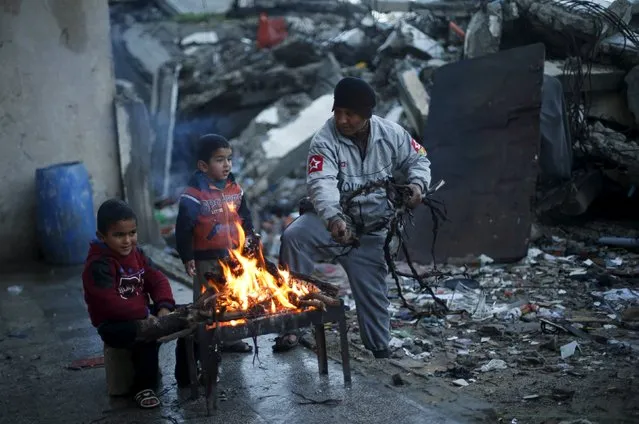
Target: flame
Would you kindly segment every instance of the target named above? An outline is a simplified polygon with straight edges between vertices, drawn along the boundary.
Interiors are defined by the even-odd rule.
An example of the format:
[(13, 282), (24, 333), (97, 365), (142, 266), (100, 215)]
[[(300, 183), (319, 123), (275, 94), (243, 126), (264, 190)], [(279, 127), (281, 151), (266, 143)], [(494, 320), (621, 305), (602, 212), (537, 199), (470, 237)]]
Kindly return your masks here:
[(225, 282), (224, 286), (216, 285), (214, 281), (209, 282), (218, 293), (218, 309), (224, 309), (228, 311), (248, 311), (256, 305), (261, 305), (265, 313), (275, 314), (279, 312), (298, 310), (297, 306), (290, 302), (291, 297), (298, 298), (311, 292), (314, 287), (301, 283), (290, 275), (287, 270), (279, 269), (277, 278), (259, 264), (264, 263), (261, 248), (256, 257), (245, 256), (242, 252), (246, 237), (241, 225), (235, 223), (238, 244), (236, 248), (230, 251), (230, 261), (219, 261)]

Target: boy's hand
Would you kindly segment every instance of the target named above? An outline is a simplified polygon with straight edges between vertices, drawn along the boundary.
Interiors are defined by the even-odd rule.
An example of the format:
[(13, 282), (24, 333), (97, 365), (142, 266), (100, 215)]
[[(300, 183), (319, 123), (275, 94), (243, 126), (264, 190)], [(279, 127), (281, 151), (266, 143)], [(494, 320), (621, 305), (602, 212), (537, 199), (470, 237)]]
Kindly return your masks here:
[(167, 308), (160, 308), (157, 313), (157, 317), (160, 318), (165, 316), (171, 313), (170, 312)]
[(195, 262), (194, 260), (191, 260), (184, 263), (186, 272), (189, 276), (193, 277), (196, 275), (196, 271)]

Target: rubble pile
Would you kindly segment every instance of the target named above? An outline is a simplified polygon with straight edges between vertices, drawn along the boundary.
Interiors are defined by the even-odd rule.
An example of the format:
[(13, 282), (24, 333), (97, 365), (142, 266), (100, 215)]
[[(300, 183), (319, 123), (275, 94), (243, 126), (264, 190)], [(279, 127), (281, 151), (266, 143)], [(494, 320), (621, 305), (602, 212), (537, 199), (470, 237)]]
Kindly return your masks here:
[[(419, 139), (428, 119), (430, 89), (434, 70), (458, 59), (478, 57), (531, 41), (544, 41), (548, 53), (544, 74), (560, 81), (566, 100), (561, 112), (573, 136), (576, 157), (559, 154), (556, 145), (567, 141), (558, 139), (546, 140), (552, 148), (542, 148), (540, 161), (569, 170), (582, 163), (596, 163), (602, 170), (615, 169), (616, 181), (628, 185), (638, 181), (633, 163), (635, 112), (633, 64), (615, 59), (615, 55), (600, 49), (586, 58), (574, 59), (578, 52), (565, 41), (567, 34), (580, 41), (582, 51), (594, 39), (604, 40), (620, 34), (632, 43), (632, 34), (627, 33), (633, 13), (631, 3), (619, 0), (598, 8), (582, 6), (570, 1), (532, 2), (528, 0), (492, 2), (485, 7), (466, 5), (465, 14), (446, 14), (446, 5), (415, 3), (408, 12), (388, 10), (399, 6), (387, 6), (388, 14), (356, 8), (348, 16), (337, 10), (332, 13), (306, 13), (289, 2), (284, 18), (287, 34), (280, 43), (268, 49), (260, 49), (255, 42), (255, 31), (260, 24), (257, 16), (218, 24), (211, 42), (196, 44), (182, 40), (184, 55), (180, 77), (179, 113), (183, 115), (203, 110), (228, 110), (255, 107), (265, 109), (232, 141), (243, 166), (237, 166), (240, 179), (248, 187), (247, 194), (260, 211), (283, 207), (292, 211), (304, 191), (305, 148), (312, 134), (330, 114), (330, 101), (325, 97), (340, 77), (350, 75), (365, 78), (374, 85), (381, 98), (377, 113), (400, 123)], [(560, 180), (571, 182), (572, 173), (567, 171)], [(293, 134), (298, 127), (311, 129)]]
[[(260, 49), (253, 40), (258, 21), (253, 18), (233, 23), (233, 29), (226, 32), (223, 25), (216, 29), (216, 43), (186, 47), (180, 77), (179, 114), (195, 113), (199, 110), (226, 110), (264, 105), (265, 109), (233, 140), (236, 157), (236, 172), (254, 206), (260, 210), (282, 207), (294, 212), (298, 200), (304, 195), (305, 144), (329, 116), (332, 105), (331, 91), (342, 76), (351, 75), (365, 78), (375, 86), (380, 96), (377, 113), (390, 116), (418, 134), (425, 123), (428, 103), (415, 105), (419, 116), (403, 115), (398, 97), (399, 85), (407, 90), (420, 90), (417, 96), (405, 95), (407, 104), (426, 95), (426, 91), (410, 63), (423, 64), (424, 73), (451, 60), (457, 60), (461, 52), (461, 40), (447, 43), (448, 24), (427, 12), (404, 14), (400, 16), (358, 13), (347, 16), (335, 14), (308, 14), (297, 10), (295, 15), (286, 15), (287, 37), (279, 44), (270, 49)], [(435, 39), (423, 31), (440, 37)]]
[[(189, 176), (193, 140), (203, 131), (217, 131), (231, 139), (235, 150), (235, 172), (262, 221), (271, 220), (267, 227), (280, 228), (274, 220), (293, 216), (304, 189), (306, 151), (311, 136), (330, 115), (332, 88), (341, 77), (351, 75), (369, 80), (380, 96), (376, 113), (401, 124), (420, 140), (428, 119), (434, 70), (463, 58), (474, 58), (540, 41), (546, 45), (541, 122), (540, 181), (547, 182), (540, 191), (538, 213), (552, 211), (571, 216), (583, 214), (611, 181), (631, 194), (639, 180), (636, 163), (637, 98), (639, 67), (634, 27), (636, 8), (626, 0), (601, 3), (573, 0), (510, 0), (492, 3), (403, 1), (383, 2), (327, 2), (320, 0), (225, 2), (204, 9), (199, 3), (163, 0), (130, 13), (114, 25), (131, 62), (152, 87), (148, 97), (158, 126), (153, 169), (157, 174), (156, 197), (175, 199)], [(175, 214), (167, 210), (157, 213), (167, 219)]]
[[(436, 69), (463, 58), (473, 58), (537, 41), (545, 42), (547, 54), (543, 92), (555, 92), (550, 109), (542, 107), (541, 180), (549, 180), (552, 189), (565, 185), (559, 190), (541, 192), (538, 211), (558, 210), (569, 215), (581, 215), (605, 188), (602, 175), (631, 192), (637, 182), (635, 133), (639, 108), (636, 102), (638, 72), (627, 51), (634, 49), (633, 6), (625, 0), (617, 0), (603, 7), (570, 0), (545, 1), (511, 0), (480, 5), (469, 2), (395, 2), (319, 8), (319, 2), (310, 1), (256, 2), (253, 8), (226, 6), (227, 16), (179, 12), (160, 20), (170, 1), (127, 15), (124, 23), (115, 26), (134, 65), (152, 86), (150, 98), (159, 99), (153, 112), (158, 122), (158, 158), (153, 169), (160, 174), (160, 198), (175, 198), (187, 180), (192, 146), (188, 145), (201, 131), (218, 131), (231, 138), (235, 152), (235, 172), (254, 207), (268, 228), (281, 228), (278, 219), (294, 217), (298, 200), (304, 195), (306, 150), (311, 136), (330, 115), (332, 88), (341, 77), (351, 75), (368, 79), (380, 96), (376, 113), (399, 123), (420, 140), (428, 118), (433, 73)], [(230, 124), (205, 124), (208, 116), (242, 115)], [(175, 214), (167, 209), (157, 213), (167, 221)], [(270, 38), (266, 45), (259, 38), (266, 27)], [(627, 43), (624, 51), (611, 47), (621, 40)], [(169, 133), (180, 127), (180, 138)], [(576, 58), (582, 51), (591, 52), (586, 56)], [(590, 173), (582, 178), (584, 166)]]
[[(444, 265), (438, 268), (440, 276), (430, 279), (438, 297), (446, 302), (451, 312), (445, 317), (425, 315), (419, 318), (402, 305), (394, 282), (388, 279), (392, 316), (392, 362), (410, 374), (442, 379), (452, 387), (486, 395), (507, 406), (508, 413), (537, 422), (556, 422), (540, 421), (538, 408), (551, 407), (562, 410), (561, 404), (566, 404), (563, 414), (578, 413), (584, 403), (593, 402), (601, 407), (603, 416), (617, 422), (605, 413), (612, 413), (605, 403), (617, 397), (618, 389), (636, 373), (639, 345), (639, 292), (636, 288), (639, 280), (639, 254), (617, 248), (600, 246), (592, 234), (564, 233), (563, 237), (549, 236), (538, 240), (525, 259), (509, 265), (496, 264), (484, 254), (465, 266)], [(413, 280), (404, 277), (402, 288), (404, 297), (419, 310), (428, 311), (433, 299)], [(332, 265), (317, 269), (318, 274), (342, 284), (345, 303), (354, 308), (342, 268)], [(350, 311), (350, 340), (363, 351), (355, 313)], [(629, 403), (615, 411), (621, 417), (636, 417), (639, 411)], [(573, 385), (588, 387), (586, 395), (575, 395)], [(602, 384), (596, 379), (602, 376), (617, 376)], [(432, 268), (417, 266), (418, 273), (432, 272)], [(591, 405), (586, 408), (591, 419), (595, 413)], [(405, 272), (410, 272), (406, 263), (399, 266)]]

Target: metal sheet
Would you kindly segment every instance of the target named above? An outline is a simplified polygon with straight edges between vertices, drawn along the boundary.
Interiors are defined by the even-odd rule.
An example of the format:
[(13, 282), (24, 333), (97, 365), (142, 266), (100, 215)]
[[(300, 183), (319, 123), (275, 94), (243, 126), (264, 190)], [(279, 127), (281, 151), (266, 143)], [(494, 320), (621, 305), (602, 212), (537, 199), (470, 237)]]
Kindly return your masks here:
[[(450, 222), (445, 223), (440, 230), (435, 251), (437, 261), (460, 259), (466, 261), (483, 254), (504, 262), (516, 260), (527, 254), (532, 217), (532, 206), (538, 170), (537, 160), (540, 141), (540, 112), (545, 50), (543, 44), (534, 44), (444, 66), (435, 71), (429, 116), (426, 124), (424, 141), (432, 166), (433, 181), (443, 178), (447, 184), (436, 196), (446, 203)], [(413, 259), (420, 263), (431, 263), (430, 254), (432, 222), (427, 208), (421, 208), (416, 211), (416, 230), (412, 230), (408, 246)]]
[(219, 337), (223, 340), (227, 341), (238, 340), (255, 336), (270, 334), (280, 334), (301, 328), (309, 327), (312, 325), (322, 324), (332, 322), (337, 322), (344, 317), (344, 311), (343, 306), (327, 306), (326, 311), (313, 310), (296, 313), (285, 313), (265, 316), (245, 322), (241, 322), (234, 326), (227, 324), (220, 326), (220, 332)]

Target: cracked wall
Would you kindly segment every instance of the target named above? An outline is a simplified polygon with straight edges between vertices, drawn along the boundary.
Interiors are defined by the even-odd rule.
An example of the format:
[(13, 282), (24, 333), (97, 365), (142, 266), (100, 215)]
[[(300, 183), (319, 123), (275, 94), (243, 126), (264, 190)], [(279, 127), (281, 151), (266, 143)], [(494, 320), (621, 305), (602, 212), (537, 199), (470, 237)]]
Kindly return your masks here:
[(106, 198), (121, 195), (121, 184), (113, 108), (114, 84), (110, 43), (108, 2), (103, 0), (0, 0), (0, 240), (0, 263), (37, 257), (37, 248), (35, 228), (35, 169), (57, 163), (79, 160), (84, 162), (91, 176), (96, 207)]

